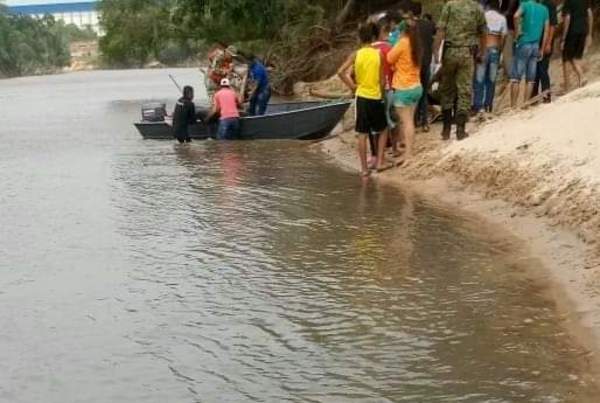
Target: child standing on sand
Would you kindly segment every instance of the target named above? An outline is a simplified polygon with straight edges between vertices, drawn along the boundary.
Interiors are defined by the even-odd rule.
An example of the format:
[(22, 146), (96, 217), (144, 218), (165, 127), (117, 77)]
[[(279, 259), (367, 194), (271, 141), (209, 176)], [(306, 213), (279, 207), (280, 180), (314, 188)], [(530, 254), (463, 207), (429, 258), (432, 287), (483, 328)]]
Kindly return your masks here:
[(380, 50), (370, 45), (375, 39), (376, 27), (372, 24), (362, 24), (359, 28), (359, 37), (361, 48), (350, 56), (338, 71), (338, 76), (356, 95), (356, 123), (355, 130), (358, 136), (358, 149), (361, 166), (361, 174), (364, 178), (369, 175), (369, 168), (367, 162), (367, 143), (369, 134), (379, 134), (377, 148), (377, 160), (376, 167), (378, 171), (384, 170), (384, 153), (387, 142), (387, 124), (383, 99), (384, 95), (385, 81), (383, 57)]

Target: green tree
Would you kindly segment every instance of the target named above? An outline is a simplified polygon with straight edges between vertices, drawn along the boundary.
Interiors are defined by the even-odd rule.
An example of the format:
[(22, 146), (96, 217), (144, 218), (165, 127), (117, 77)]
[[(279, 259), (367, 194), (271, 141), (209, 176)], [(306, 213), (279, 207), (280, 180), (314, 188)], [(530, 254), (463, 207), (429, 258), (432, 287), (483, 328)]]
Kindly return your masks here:
[(39, 73), (68, 65), (70, 61), (70, 56), (67, 37), (59, 24), (50, 16), (37, 20), (26, 16), (9, 14), (5, 7), (0, 7), (0, 71), (3, 75), (10, 76)]
[(101, 17), (100, 22), (106, 33), (100, 40), (100, 48), (103, 55), (109, 63), (124, 66), (134, 65), (141, 66), (153, 58), (158, 58), (160, 52), (169, 42), (173, 35), (173, 27), (170, 21), (170, 14), (173, 4), (172, 0), (102, 0), (99, 4), (99, 10)]

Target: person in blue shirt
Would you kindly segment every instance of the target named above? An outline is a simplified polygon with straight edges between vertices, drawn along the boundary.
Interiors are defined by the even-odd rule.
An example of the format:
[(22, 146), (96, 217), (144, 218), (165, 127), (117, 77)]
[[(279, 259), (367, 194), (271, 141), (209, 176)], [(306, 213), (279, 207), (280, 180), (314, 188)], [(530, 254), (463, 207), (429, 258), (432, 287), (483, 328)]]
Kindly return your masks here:
[(262, 64), (258, 58), (253, 55), (249, 57), (250, 62), (249, 69), (249, 79), (253, 82), (254, 86), (249, 98), (249, 107), (248, 112), (250, 116), (261, 115), (265, 114), (271, 95), (271, 88), (267, 68)]

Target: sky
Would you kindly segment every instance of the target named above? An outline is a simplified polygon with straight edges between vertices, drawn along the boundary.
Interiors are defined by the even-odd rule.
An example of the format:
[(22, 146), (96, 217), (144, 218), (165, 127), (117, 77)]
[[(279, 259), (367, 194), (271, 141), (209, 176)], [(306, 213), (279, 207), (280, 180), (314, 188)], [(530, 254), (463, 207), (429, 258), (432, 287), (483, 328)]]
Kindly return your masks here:
[(0, 0), (0, 3), (4, 3), (8, 6), (25, 5), (36, 4), (45, 4), (64, 3), (68, 3), (83, 2), (94, 1), (92, 0)]

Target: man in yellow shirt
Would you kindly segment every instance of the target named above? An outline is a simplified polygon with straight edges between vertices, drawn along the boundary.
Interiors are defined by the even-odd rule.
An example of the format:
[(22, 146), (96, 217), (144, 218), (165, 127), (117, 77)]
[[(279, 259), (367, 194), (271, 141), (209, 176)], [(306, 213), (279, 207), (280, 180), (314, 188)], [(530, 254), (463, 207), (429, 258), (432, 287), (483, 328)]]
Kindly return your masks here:
[(376, 35), (376, 27), (371, 23), (359, 26), (359, 36), (361, 48), (350, 56), (338, 71), (338, 76), (356, 95), (356, 123), (355, 130), (358, 135), (358, 148), (361, 165), (361, 175), (366, 177), (370, 174), (367, 162), (367, 142), (369, 134), (378, 134), (377, 155), (377, 171), (384, 170), (384, 153), (387, 142), (387, 123), (383, 98), (385, 85), (384, 64), (381, 51), (371, 45)]

